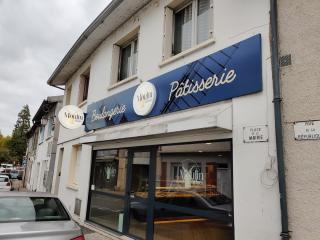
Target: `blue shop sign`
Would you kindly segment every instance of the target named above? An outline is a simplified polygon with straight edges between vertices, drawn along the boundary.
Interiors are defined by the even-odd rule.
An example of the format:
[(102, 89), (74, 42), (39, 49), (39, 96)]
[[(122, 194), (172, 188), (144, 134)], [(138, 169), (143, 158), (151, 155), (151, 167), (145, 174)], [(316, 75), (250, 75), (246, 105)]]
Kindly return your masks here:
[[(154, 92), (148, 90), (144, 93), (136, 86), (114, 95), (93, 103), (88, 106), (86, 118), (86, 130), (88, 131), (129, 122), (187, 109), (221, 101), (237, 97), (262, 91), (262, 72), (261, 49), (261, 35), (259, 34), (242, 41), (224, 49), (154, 78), (148, 81), (154, 90)], [(136, 109), (133, 105), (134, 98), (138, 101), (148, 101), (148, 98), (154, 98), (152, 108), (145, 116), (138, 115)]]

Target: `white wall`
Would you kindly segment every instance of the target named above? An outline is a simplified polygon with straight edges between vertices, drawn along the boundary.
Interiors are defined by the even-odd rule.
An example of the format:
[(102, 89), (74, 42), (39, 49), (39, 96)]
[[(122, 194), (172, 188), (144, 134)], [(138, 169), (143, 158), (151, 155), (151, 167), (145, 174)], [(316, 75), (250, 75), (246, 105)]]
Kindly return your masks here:
[[(72, 141), (59, 146), (58, 151), (56, 152), (60, 152), (59, 148), (63, 147), (64, 149), (61, 171), (60, 184), (58, 196), (60, 197), (65, 205), (72, 215), (74, 211), (75, 199), (76, 197), (82, 201), (80, 218), (74, 214), (74, 217), (80, 221), (84, 221), (86, 214), (86, 210), (87, 202), (89, 187), (89, 183), (91, 164), (91, 157), (92, 149), (90, 145), (82, 144), (82, 152), (80, 160), (79, 175), (80, 175), (78, 184), (78, 187), (70, 186), (69, 181), (69, 168), (71, 159), (72, 151), (72, 146), (79, 143), (76, 141)], [(56, 166), (58, 163), (58, 158), (56, 161)]]
[[(269, 0), (243, 0), (239, 1), (225, 0), (214, 0), (214, 43), (187, 56), (162, 67), (158, 67), (162, 60), (162, 40), (164, 16), (164, 1), (154, 1), (106, 39), (81, 68), (73, 76), (68, 83), (73, 85), (71, 104), (76, 102), (80, 74), (91, 64), (91, 80), (89, 89), (88, 104), (106, 97), (138, 84), (138, 79), (108, 91), (110, 84), (112, 53), (112, 45), (128, 32), (140, 25), (139, 41), (138, 72), (138, 78), (144, 81), (169, 71), (259, 33), (262, 35), (263, 90), (263, 92), (232, 99), (233, 129), (234, 205), (235, 233), (236, 240), (275, 240), (280, 239), (280, 218), (279, 195), (277, 184), (271, 188), (267, 188), (261, 183), (260, 176), (265, 167), (266, 163), (270, 162), (270, 156), (275, 156), (275, 149), (272, 94), (272, 83), (269, 38)], [(59, 136), (60, 147), (64, 147), (63, 173), (61, 178), (59, 195), (71, 211), (73, 211), (75, 197), (82, 199), (81, 221), (83, 221), (86, 209), (91, 157), (91, 151), (89, 146), (84, 146), (81, 162), (81, 183), (78, 190), (73, 190), (67, 187), (68, 162), (72, 144), (80, 143), (78, 137), (85, 135), (84, 130), (70, 130), (62, 129)], [(269, 143), (243, 144), (243, 126), (269, 125)], [(82, 109), (86, 110), (86, 104)], [(117, 127), (113, 128), (117, 132)]]
[[(39, 133), (38, 137), (37, 148), (34, 156), (31, 163), (32, 164), (31, 173), (29, 181), (27, 185), (27, 189), (32, 191), (45, 192), (47, 191), (46, 187), (43, 183), (44, 176), (45, 172), (49, 170), (50, 158), (50, 154), (49, 156), (48, 153), (48, 148), (49, 144), (53, 142), (54, 138), (53, 139), (54, 133), (52, 132), (49, 136), (48, 133), (48, 129), (49, 125), (48, 122), (45, 126), (44, 131), (44, 136), (43, 141), (41, 141), (41, 137), (40, 131)], [(53, 108), (48, 114), (48, 116), (54, 116), (55, 114), (55, 108)], [(35, 131), (39, 131), (41, 130), (39, 126)], [(55, 131), (59, 130), (58, 129), (58, 126), (56, 125)], [(50, 148), (50, 153), (51, 155), (52, 150)]]

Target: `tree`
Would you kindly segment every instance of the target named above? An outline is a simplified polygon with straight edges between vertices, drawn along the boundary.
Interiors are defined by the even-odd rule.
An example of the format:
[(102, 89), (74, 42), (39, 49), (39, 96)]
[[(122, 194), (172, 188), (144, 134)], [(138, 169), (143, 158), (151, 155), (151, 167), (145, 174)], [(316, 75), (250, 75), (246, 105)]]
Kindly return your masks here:
[(25, 156), (27, 145), (27, 139), (26, 134), (28, 131), (30, 127), (30, 113), (28, 105), (25, 105), (19, 113), (18, 118), (13, 131), (12, 136), (9, 142), (8, 141), (8, 146), (10, 150), (10, 154), (14, 159), (15, 161), (20, 163), (21, 165), (24, 156)]
[(0, 163), (7, 163), (12, 161), (12, 156), (11, 158), (10, 153), (8, 147), (8, 143), (10, 140), (11, 139), (10, 136), (5, 137), (0, 133)]

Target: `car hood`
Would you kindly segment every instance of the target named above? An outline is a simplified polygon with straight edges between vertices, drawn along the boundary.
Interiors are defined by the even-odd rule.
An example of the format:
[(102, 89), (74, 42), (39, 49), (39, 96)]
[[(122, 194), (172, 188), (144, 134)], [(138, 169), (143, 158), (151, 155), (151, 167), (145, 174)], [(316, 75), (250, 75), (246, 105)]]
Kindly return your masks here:
[(75, 222), (71, 221), (47, 221), (43, 222), (22, 222), (4, 223), (0, 223), (0, 239), (6, 239), (15, 240), (24, 239), (22, 240), (31, 239), (40, 239), (44, 240), (57, 239), (57, 240), (68, 239), (68, 240), (74, 237), (81, 235), (81, 230), (79, 226)]

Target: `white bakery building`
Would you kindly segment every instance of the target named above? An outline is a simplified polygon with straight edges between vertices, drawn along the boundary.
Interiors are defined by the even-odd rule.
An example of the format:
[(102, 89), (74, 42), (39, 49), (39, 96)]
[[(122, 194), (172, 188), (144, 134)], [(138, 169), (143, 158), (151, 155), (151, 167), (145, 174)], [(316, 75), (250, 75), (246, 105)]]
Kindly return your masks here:
[[(79, 128), (71, 129), (61, 127), (58, 141), (52, 192), (58, 195), (80, 223), (108, 234), (120, 237), (125, 235), (135, 239), (234, 240), (280, 240), (281, 226), (280, 195), (277, 179), (277, 172), (270, 35), (270, 3), (266, 0), (229, 1), (225, 0), (113, 0), (78, 39), (48, 80), (48, 84), (65, 88), (64, 105), (78, 106), (85, 114), (85, 124)], [(75, 114), (68, 119), (77, 120)]]

